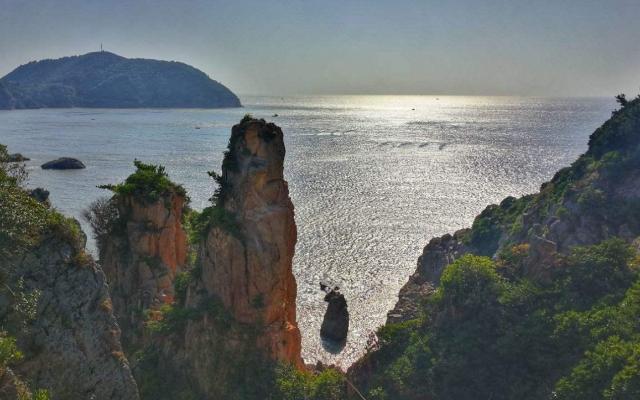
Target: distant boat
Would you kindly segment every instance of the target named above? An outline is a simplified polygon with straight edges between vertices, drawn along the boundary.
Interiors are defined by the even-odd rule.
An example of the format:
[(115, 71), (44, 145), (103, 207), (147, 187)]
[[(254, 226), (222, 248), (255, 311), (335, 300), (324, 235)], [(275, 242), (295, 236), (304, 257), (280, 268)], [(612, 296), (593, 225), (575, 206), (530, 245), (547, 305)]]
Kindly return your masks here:
[(274, 113), (272, 117), (278, 117), (279, 116), (276, 112), (275, 115)]

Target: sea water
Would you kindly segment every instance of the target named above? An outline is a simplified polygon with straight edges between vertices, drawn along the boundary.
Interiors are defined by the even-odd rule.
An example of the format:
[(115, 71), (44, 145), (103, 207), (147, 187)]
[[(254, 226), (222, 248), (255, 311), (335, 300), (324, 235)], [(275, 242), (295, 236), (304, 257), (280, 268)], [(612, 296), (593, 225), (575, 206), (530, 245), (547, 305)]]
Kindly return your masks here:
[[(206, 207), (215, 187), (206, 171), (219, 170), (232, 126), (246, 113), (274, 122), (283, 128), (287, 150), (285, 172), (295, 209), (298, 232), (294, 271), (298, 284), (297, 311), (303, 338), (303, 356), (308, 363), (321, 361), (347, 367), (365, 351), (367, 338), (385, 321), (387, 311), (394, 306), (400, 288), (415, 269), (418, 256), (430, 238), (470, 226), (474, 217), (488, 205), (507, 197), (536, 192), (541, 184), (587, 149), (588, 135), (608, 117), (615, 106), (612, 99), (594, 98), (439, 97), (433, 96), (317, 96), (309, 97), (242, 97), (244, 108), (212, 110), (120, 110), (80, 109), (0, 111), (0, 142), (32, 159), (27, 163), (30, 174), (29, 186), (49, 189), (53, 205), (62, 212), (80, 219), (81, 211), (97, 198), (110, 195), (96, 185), (120, 182), (133, 171), (133, 159), (164, 165), (171, 178), (187, 188), (193, 209)], [(319, 285), (320, 280), (338, 285), (347, 298), (351, 320), (347, 344), (341, 349), (323, 345), (318, 333), (326, 306)], [(39, 164), (65, 155), (83, 160), (87, 169), (65, 171), (41, 170)], [(95, 252), (92, 240), (88, 246)]]

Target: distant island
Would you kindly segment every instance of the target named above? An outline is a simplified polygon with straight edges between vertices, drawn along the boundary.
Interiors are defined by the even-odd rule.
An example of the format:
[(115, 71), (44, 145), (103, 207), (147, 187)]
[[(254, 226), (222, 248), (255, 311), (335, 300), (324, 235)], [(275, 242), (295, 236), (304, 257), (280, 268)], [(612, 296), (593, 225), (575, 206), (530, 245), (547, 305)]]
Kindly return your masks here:
[(222, 84), (210, 78), (203, 72), (191, 66), (180, 62), (145, 59), (130, 59), (108, 52), (101, 51), (53, 60), (34, 61), (19, 67), (0, 79), (0, 109), (70, 108), (75, 107), (98, 108), (209, 108), (240, 107), (241, 103), (237, 96)]

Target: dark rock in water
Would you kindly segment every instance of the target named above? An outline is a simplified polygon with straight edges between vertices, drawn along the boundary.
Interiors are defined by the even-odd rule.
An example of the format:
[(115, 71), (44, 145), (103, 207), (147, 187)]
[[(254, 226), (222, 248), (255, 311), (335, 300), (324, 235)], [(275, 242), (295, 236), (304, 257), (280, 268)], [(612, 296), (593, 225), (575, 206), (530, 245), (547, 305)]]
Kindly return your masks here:
[(86, 168), (84, 164), (80, 161), (76, 159), (67, 157), (63, 157), (43, 164), (41, 166), (42, 169), (56, 169), (60, 170), (73, 169), (82, 169)]
[(323, 338), (337, 342), (341, 342), (346, 340), (349, 326), (349, 315), (347, 307), (347, 303), (344, 295), (339, 292), (339, 288), (330, 289), (321, 283), (321, 288), (328, 293), (325, 296), (324, 300), (329, 303), (323, 321), (321, 328), (321, 335)]
[(67, 57), (54, 60), (44, 60), (31, 62), (19, 67), (0, 79), (0, 109), (67, 108), (71, 107), (104, 108), (201, 108), (240, 107), (240, 99), (222, 84), (212, 79), (203, 72), (184, 63), (144, 59), (130, 59), (108, 52), (94, 52), (79, 56)]
[(50, 192), (42, 188), (36, 188), (28, 191), (29, 195), (29, 196), (42, 203), (47, 203), (49, 196)]
[(8, 157), (8, 162), (22, 162), (30, 160), (29, 158), (23, 156), (23, 155), (19, 153), (15, 153), (13, 154), (9, 154)]

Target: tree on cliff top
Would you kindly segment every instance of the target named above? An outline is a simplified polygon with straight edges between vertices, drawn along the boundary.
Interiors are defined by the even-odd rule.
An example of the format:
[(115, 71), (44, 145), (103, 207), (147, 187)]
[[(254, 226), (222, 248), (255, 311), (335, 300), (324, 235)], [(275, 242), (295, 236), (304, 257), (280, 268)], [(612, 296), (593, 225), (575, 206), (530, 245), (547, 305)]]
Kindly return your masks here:
[(131, 195), (150, 203), (157, 201), (162, 196), (172, 192), (176, 193), (182, 196), (186, 197), (186, 191), (182, 186), (174, 183), (169, 179), (164, 167), (160, 165), (146, 164), (138, 160), (134, 160), (134, 164), (136, 171), (128, 177), (123, 183), (102, 185), (97, 187), (107, 189), (118, 195), (125, 196)]

